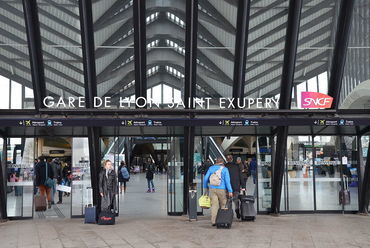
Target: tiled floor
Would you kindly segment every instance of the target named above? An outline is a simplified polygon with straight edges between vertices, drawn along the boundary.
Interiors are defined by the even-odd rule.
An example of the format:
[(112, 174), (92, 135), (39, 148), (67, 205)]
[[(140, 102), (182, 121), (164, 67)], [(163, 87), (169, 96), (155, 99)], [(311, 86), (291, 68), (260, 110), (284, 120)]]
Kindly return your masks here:
[(370, 247), (370, 218), (365, 216), (351, 215), (333, 215), (286, 215), (275, 217), (264, 215), (259, 216), (255, 223), (234, 221), (232, 228), (228, 230), (219, 230), (210, 226), (210, 221), (208, 217), (204, 217), (195, 222), (188, 222), (185, 217), (160, 217), (149, 219), (137, 216), (133, 217), (118, 218), (115, 226), (101, 226), (90, 224), (83, 224), (83, 219), (9, 221), (0, 225), (0, 248), (15, 247), (135, 247), (141, 248), (146, 247), (172, 247), (176, 248), (207, 247), (283, 247), (336, 247)]

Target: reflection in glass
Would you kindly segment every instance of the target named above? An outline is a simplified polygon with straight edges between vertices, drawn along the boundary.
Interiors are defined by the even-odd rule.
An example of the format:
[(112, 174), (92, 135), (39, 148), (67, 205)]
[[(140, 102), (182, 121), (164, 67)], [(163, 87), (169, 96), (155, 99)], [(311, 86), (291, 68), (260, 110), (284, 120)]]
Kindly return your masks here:
[[(259, 211), (266, 211), (271, 208), (271, 175), (272, 153), (272, 142), (270, 137), (264, 136), (258, 136), (257, 139), (257, 165), (256, 163), (257, 169), (257, 176), (253, 170), (254, 166), (250, 165), (252, 178), (255, 183), (258, 176), (258, 193)], [(254, 194), (256, 197), (256, 190)]]

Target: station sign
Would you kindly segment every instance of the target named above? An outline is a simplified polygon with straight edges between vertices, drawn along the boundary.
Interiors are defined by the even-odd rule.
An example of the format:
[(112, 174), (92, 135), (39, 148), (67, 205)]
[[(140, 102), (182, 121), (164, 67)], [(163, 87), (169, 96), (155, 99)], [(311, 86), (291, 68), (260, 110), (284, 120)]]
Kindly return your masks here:
[(133, 127), (151, 127), (174, 126), (209, 126), (232, 127), (243, 127), (266, 126), (349, 126), (370, 125), (370, 118), (354, 118), (350, 119), (334, 118), (329, 118), (323, 119), (290, 117), (282, 118), (271, 118), (265, 117), (263, 118), (227, 118), (223, 119), (217, 118), (197, 118), (193, 119), (187, 118), (145, 118), (136, 119), (114, 118), (109, 119), (105, 118), (70, 118), (48, 119), (2, 119), (0, 122), (0, 126), (38, 127), (45, 127), (47, 128), (69, 126), (85, 126), (89, 127), (98, 126), (110, 126)]

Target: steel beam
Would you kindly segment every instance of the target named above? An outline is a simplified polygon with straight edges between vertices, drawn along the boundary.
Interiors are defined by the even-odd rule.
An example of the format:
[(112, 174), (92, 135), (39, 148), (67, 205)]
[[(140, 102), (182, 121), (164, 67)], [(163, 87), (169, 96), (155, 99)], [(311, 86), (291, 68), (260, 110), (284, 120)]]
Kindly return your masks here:
[(248, 42), (248, 37), (250, 9), (250, 0), (239, 0), (238, 3), (237, 24), (235, 48), (234, 72), (233, 81), (233, 99), (242, 99), (244, 96), (246, 63)]
[(81, 30), (81, 35), (83, 58), (85, 95), (86, 108), (93, 108), (93, 100), (96, 95), (97, 97), (97, 89), (96, 72), (95, 61), (94, 32), (92, 12), (92, 4), (91, 0), (80, 0), (79, 3), (80, 20)]
[[(186, 0), (186, 23), (185, 46), (185, 80), (184, 101), (186, 109), (193, 109), (193, 105), (189, 106), (189, 101), (196, 96), (196, 88), (197, 66), (197, 46), (198, 24), (198, 0)], [(183, 205), (186, 205), (185, 201)]]
[(44, 71), (44, 65), (42, 53), (41, 39), (40, 28), (38, 17), (38, 9), (36, 0), (23, 0), (23, 5), (25, 22), (28, 42), (30, 61), (32, 79), (34, 96), (34, 101), (35, 109), (38, 110), (45, 107), (42, 100), (46, 97), (46, 91)]
[[(298, 41), (300, 22), (303, 0), (289, 0), (288, 21), (286, 35), (283, 69), (281, 83), (281, 88), (279, 108), (281, 110), (289, 110), (291, 106), (292, 89), (294, 80), (294, 75), (297, 52)], [(273, 175), (272, 182), (273, 184), (272, 191), (271, 213), (275, 214), (280, 214), (280, 209), (281, 195), (284, 171), (285, 165), (284, 161), (285, 161), (287, 145), (288, 127), (284, 126), (285, 127), (278, 127), (277, 134), (276, 154), (273, 161)]]
[(340, 94), (342, 87), (342, 83), (344, 68), (346, 61), (347, 52), (352, 20), (353, 11), (355, 2), (355, 0), (342, 0), (341, 3), (338, 17), (337, 32), (336, 30), (334, 50), (330, 72), (328, 95), (334, 98), (333, 101), (332, 109), (338, 109)]
[[(145, 0), (137, 0), (133, 1), (134, 35), (134, 49), (135, 71), (135, 97), (137, 98), (142, 97), (146, 98), (147, 89), (146, 74), (146, 15), (146, 11)], [(139, 101), (139, 104), (143, 104), (143, 101)]]

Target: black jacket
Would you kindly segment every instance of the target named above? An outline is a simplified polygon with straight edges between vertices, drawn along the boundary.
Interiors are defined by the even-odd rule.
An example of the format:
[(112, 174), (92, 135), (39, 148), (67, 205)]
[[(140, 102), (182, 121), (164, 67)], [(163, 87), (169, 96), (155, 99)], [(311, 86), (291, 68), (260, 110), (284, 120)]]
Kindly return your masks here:
[(111, 170), (109, 174), (107, 179), (106, 173), (106, 169), (102, 169), (99, 175), (99, 193), (103, 193), (105, 195), (109, 193), (117, 194), (117, 179), (116, 174), (114, 170)]
[[(228, 168), (230, 176), (231, 185), (233, 190), (233, 192), (239, 192), (242, 184), (243, 185), (244, 184), (240, 169), (238, 165), (232, 162), (229, 162), (225, 164), (225, 167)], [(243, 188), (245, 187), (244, 185)]]
[(146, 178), (150, 180), (153, 180), (154, 176), (155, 169), (155, 165), (152, 163), (148, 164), (145, 166), (147, 167)]
[(52, 179), (54, 177), (53, 172), (53, 170), (50, 164), (48, 164), (45, 162), (38, 162), (35, 167), (35, 185), (37, 186), (44, 185), (45, 182), (47, 178), (46, 173), (46, 164), (48, 167), (47, 166), (48, 177)]

